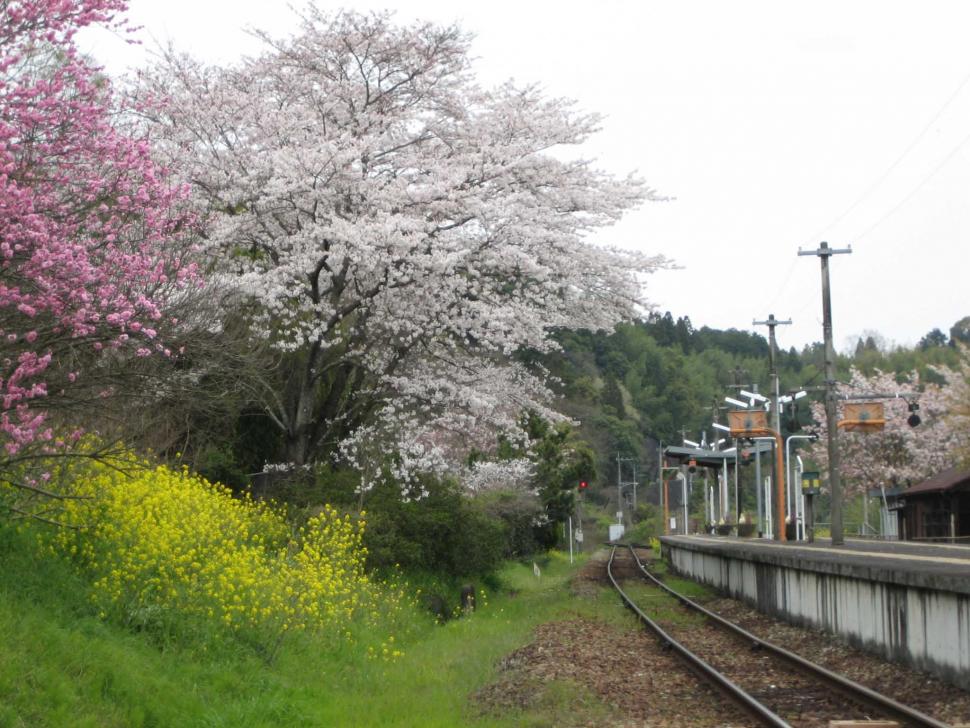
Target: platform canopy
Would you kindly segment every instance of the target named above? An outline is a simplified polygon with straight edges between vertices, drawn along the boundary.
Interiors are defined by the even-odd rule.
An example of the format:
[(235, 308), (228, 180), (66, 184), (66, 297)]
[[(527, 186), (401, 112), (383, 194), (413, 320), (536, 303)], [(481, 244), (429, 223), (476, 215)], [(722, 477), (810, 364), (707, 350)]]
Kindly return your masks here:
[[(698, 466), (720, 468), (724, 466), (725, 462), (730, 466), (736, 460), (736, 448), (733, 447), (722, 451), (700, 448), (677, 446), (666, 446), (663, 452), (666, 463), (672, 461), (685, 464), (690, 460), (695, 460)], [(768, 455), (773, 449), (772, 442), (759, 440), (741, 448), (742, 453), (749, 452), (753, 455), (757, 451)]]

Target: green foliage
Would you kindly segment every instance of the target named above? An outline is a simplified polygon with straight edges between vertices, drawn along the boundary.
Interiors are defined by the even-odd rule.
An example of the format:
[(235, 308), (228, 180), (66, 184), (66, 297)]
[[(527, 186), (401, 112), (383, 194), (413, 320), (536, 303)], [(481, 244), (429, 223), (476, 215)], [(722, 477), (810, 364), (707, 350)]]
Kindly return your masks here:
[(581, 480), (590, 481), (595, 471), (595, 455), (588, 443), (577, 438), (576, 434), (568, 423), (550, 424), (536, 417), (531, 417), (528, 424), (528, 432), (533, 442), (532, 451), (536, 466), (534, 480), (547, 515), (552, 525), (563, 522), (574, 512), (576, 491)]
[(541, 503), (534, 495), (518, 491), (495, 491), (476, 497), (478, 507), (503, 525), (503, 558), (514, 559), (527, 557), (549, 546), (549, 530), (535, 526), (543, 512)]
[(248, 475), (243, 468), (228, 446), (224, 444), (220, 445), (209, 443), (204, 446), (196, 457), (196, 471), (208, 481), (222, 483), (237, 491), (242, 490), (248, 482)]
[(311, 469), (297, 471), (290, 474), (280, 474), (280, 478), (272, 480), (271, 484), (262, 495), (266, 495), (297, 510), (307, 510), (324, 503), (338, 504), (347, 509), (356, 509), (359, 505), (359, 489), (361, 478), (359, 472), (346, 468), (339, 468), (329, 464), (314, 464)]
[(947, 344), (947, 336), (938, 328), (934, 328), (923, 337), (918, 344), (918, 348), (922, 351), (935, 347), (940, 347)]
[(400, 485), (387, 481), (376, 485), (365, 501), (368, 523), (363, 542), (368, 551), (368, 566), (386, 571), (397, 565), (407, 571), (430, 572), (456, 577), (485, 575), (494, 570), (500, 562), (505, 551), (505, 529), (500, 521), (493, 517), (475, 502), (463, 497), (459, 485), (452, 480), (427, 476), (420, 484), (428, 493), (422, 498), (402, 499)]
[(958, 344), (970, 345), (970, 315), (956, 322), (950, 329), (950, 345), (955, 346)]

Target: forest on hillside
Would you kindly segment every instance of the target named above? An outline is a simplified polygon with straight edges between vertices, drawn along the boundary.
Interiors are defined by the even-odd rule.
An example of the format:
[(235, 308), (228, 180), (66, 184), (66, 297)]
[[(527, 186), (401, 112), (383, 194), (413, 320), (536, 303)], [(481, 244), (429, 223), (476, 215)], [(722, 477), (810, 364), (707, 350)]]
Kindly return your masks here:
[[(558, 379), (562, 410), (579, 423), (578, 433), (596, 452), (598, 484), (605, 489), (618, 481), (616, 457), (637, 463), (640, 483), (656, 484), (658, 444), (679, 445), (685, 439), (712, 444), (716, 439), (712, 422), (725, 423), (725, 396), (737, 395), (738, 389), (770, 393), (769, 344), (763, 335), (734, 329), (694, 328), (689, 319), (665, 313), (618, 325), (614, 332), (563, 331), (558, 335), (563, 351), (540, 359)], [(837, 355), (837, 378), (844, 383), (859, 378), (861, 391), (872, 390), (881, 374), (891, 377), (894, 392), (946, 385), (944, 371), (952, 372), (951, 379), (960, 380), (961, 345), (970, 343), (970, 316), (953, 324), (947, 334), (934, 328), (914, 347), (889, 347), (875, 334), (859, 339), (853, 351)], [(819, 342), (797, 350), (793, 347), (777, 351), (777, 365), (781, 395), (806, 390), (809, 395), (783, 409), (782, 435), (819, 432), (817, 407), (822, 398), (823, 347)], [(622, 480), (631, 480), (632, 474), (626, 470)], [(655, 487), (647, 497), (657, 499)]]

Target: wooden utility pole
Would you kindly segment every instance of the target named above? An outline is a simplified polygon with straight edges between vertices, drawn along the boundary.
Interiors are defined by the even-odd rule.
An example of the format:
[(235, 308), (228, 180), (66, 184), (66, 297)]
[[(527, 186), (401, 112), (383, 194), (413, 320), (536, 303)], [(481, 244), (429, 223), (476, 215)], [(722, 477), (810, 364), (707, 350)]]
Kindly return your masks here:
[(827, 427), (829, 478), (831, 498), (831, 540), (833, 545), (840, 545), (844, 544), (842, 513), (842, 491), (839, 470), (839, 451), (836, 403), (837, 397), (835, 374), (835, 353), (833, 340), (829, 269), (829, 259), (832, 255), (852, 253), (851, 247), (846, 249), (831, 249), (826, 242), (822, 242), (816, 251), (798, 251), (799, 256), (819, 256), (821, 263), (824, 348), (824, 371), (826, 392), (825, 407)]

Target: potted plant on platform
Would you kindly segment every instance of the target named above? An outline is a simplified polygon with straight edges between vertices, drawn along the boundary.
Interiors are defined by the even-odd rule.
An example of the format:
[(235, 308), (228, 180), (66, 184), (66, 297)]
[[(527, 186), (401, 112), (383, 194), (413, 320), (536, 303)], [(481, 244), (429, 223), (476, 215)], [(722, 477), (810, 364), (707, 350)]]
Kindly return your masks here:
[(748, 538), (754, 536), (755, 525), (750, 517), (745, 512), (740, 517), (737, 530), (737, 534), (739, 537)]
[(730, 534), (732, 526), (730, 523), (726, 523), (724, 519), (719, 519), (718, 523), (716, 527), (716, 531), (717, 535), (725, 536)]

